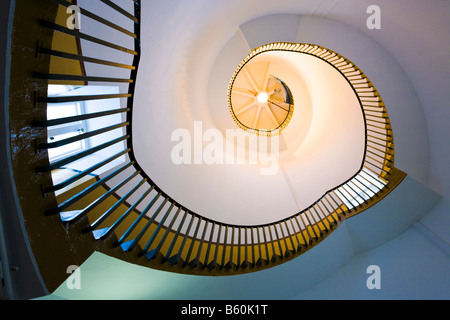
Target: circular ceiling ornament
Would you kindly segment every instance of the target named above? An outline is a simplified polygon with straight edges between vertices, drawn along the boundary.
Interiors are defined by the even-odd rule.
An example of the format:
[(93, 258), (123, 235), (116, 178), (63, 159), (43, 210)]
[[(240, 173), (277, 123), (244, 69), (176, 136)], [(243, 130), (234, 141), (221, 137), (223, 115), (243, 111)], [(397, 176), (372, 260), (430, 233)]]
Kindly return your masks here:
[(228, 90), (228, 106), (232, 117), (235, 123), (242, 129), (247, 132), (268, 137), (278, 135), (287, 127), (293, 115), (294, 109), (294, 101), (292, 93), (287, 84), (277, 77), (270, 74), (270, 63), (252, 63), (246, 57), (244, 66), (242, 62), (231, 79)]

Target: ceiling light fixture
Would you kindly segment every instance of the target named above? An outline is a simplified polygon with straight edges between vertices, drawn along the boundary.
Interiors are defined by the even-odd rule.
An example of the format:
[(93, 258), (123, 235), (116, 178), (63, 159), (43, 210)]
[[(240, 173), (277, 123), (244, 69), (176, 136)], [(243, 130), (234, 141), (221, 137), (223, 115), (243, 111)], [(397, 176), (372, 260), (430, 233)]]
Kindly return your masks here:
[(267, 102), (269, 98), (268, 94), (264, 92), (262, 92), (258, 94), (257, 99), (259, 103), (263, 104), (267, 103)]

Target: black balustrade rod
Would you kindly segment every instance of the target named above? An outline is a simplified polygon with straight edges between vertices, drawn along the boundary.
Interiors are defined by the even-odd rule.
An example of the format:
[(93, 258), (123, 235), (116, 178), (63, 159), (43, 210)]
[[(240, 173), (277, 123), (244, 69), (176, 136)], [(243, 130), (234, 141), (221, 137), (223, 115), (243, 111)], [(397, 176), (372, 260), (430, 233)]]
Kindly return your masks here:
[(70, 219), (64, 220), (68, 222), (72, 222), (72, 223), (77, 221), (81, 218), (85, 216), (110, 196), (115, 194), (115, 192), (126, 184), (139, 174), (139, 172), (134, 172), (133, 174), (129, 175), (129, 176), (114, 187), (91, 203), (86, 207), (78, 212), (76, 215), (72, 215)]
[[(286, 256), (284, 255), (288, 252), (287, 251), (286, 249), (286, 253), (283, 252), (283, 246), (282, 248), (280, 237), (277, 228), (278, 225), (279, 227), (279, 224), (274, 224), (273, 226), (275, 233), (276, 239), (277, 237), (277, 242), (280, 254), (280, 257), (281, 259)], [(285, 248), (287, 249), (287, 247)]]
[(222, 225), (219, 224), (218, 227), (218, 232), (215, 250), (214, 251), (214, 256), (212, 261), (209, 265), (208, 263), (208, 268), (211, 270), (215, 268), (217, 265), (217, 261), (219, 249), (221, 246), (225, 251), (225, 243), (222, 245), (220, 242), (222, 229)]
[(369, 167), (366, 165), (364, 165), (365, 170), (366, 169), (368, 174), (378, 181), (379, 177), (380, 174), (379, 174), (374, 171)]
[(328, 195), (330, 194), (326, 194), (323, 198), (323, 205), (333, 218), (334, 219), (333, 213), (335, 213), (337, 216), (338, 221), (335, 220), (336, 222), (341, 221), (341, 216), (339, 212), (338, 213), (339, 208), (338, 206), (334, 207), (328, 198), (332, 196)]
[[(366, 160), (366, 164), (369, 165), (373, 166), (375, 168), (380, 171), (379, 175), (381, 176), (383, 172), (389, 175), (390, 174), (390, 170), (386, 170), (383, 165), (383, 167), (377, 166), (379, 165), (374, 164), (367, 159)], [(374, 172), (373, 169), (372, 171)]]
[(366, 155), (367, 158), (372, 160), (376, 162), (382, 166), (384, 167), (386, 166), (388, 167), (385, 163), (386, 160), (382, 159), (384, 160), (377, 159), (369, 155)]
[[(356, 180), (364, 184), (368, 189), (373, 190), (369, 187), (373, 187), (378, 190), (377, 191), (373, 193), (377, 194), (380, 190), (381, 192), (381, 188), (379, 188), (376, 184), (372, 183), (372, 182), (362, 175), (358, 175), (360, 176), (356, 177)], [(365, 180), (368, 185), (363, 183), (364, 182), (359, 179)]]
[[(344, 217), (346, 214), (346, 213), (351, 211), (351, 209), (347, 207), (347, 206), (342, 200), (335, 192), (338, 189), (336, 188), (329, 193), (330, 197), (337, 206), (337, 208), (341, 209), (343, 213)], [(342, 209), (342, 207), (343, 205), (345, 209)]]
[(36, 127), (50, 127), (69, 123), (93, 119), (106, 116), (128, 112), (131, 109), (127, 108), (120, 108), (122, 109), (117, 109), (87, 114), (84, 114), (76, 116), (62, 118), (42, 121), (33, 121), (32, 125)]
[[(325, 198), (329, 204), (332, 209), (333, 209), (337, 214), (338, 210), (344, 211), (341, 206), (344, 203), (338, 203), (334, 197), (333, 196), (332, 191), (331, 191), (327, 193)], [(329, 199), (331, 199), (331, 203), (330, 201)], [(341, 201), (340, 198), (339, 200)]]
[[(292, 248), (292, 252), (295, 254), (297, 251), (296, 247), (292, 238), (293, 238), (293, 236), (288, 226), (288, 224), (286, 220), (285, 219), (284, 224), (287, 232), (287, 236), (286, 237), (288, 238)], [(285, 236), (283, 232), (283, 237)]]
[(56, 74), (42, 73), (34, 72), (31, 77), (35, 78), (48, 80), (55, 81), (59, 81), (63, 82), (68, 81), (72, 81), (95, 82), (103, 82), (124, 83), (133, 83), (134, 81), (133, 79), (123, 78), (98, 77), (96, 76), (72, 75), (66, 74)]
[[(340, 62), (337, 62), (337, 61), (332, 64), (336, 67), (334, 68), (337, 68), (340, 66), (343, 66), (348, 64), (346, 60), (342, 57), (339, 57), (341, 58), (337, 60)], [(360, 74), (362, 73), (357, 73)]]
[(98, 169), (104, 166), (114, 160), (128, 153), (129, 149), (120, 152), (110, 157), (101, 162), (94, 165), (84, 170), (70, 178), (69, 178), (62, 182), (45, 188), (45, 192), (47, 193), (56, 191), (61, 189), (77, 181)]
[[(136, 17), (125, 10), (118, 5), (113, 2), (109, 0), (100, 0), (104, 3), (115, 10), (123, 15), (136, 23), (139, 23), (139, 21)], [(135, 1), (136, 4), (141, 4), (139, 3)]]
[(262, 253), (262, 244), (260, 234), (260, 228), (258, 227), (257, 226), (256, 230), (258, 246), (258, 251), (259, 257), (255, 264), (258, 266), (261, 266), (264, 261)]
[(370, 128), (378, 132), (382, 131), (381, 132), (380, 135), (384, 135), (387, 137), (386, 140), (387, 141), (393, 141), (392, 135), (392, 131), (390, 127), (390, 124), (385, 124), (385, 126), (380, 126), (379, 124), (367, 123), (367, 128)]
[[(157, 193), (157, 195), (155, 195), (151, 201), (144, 209), (134, 221), (130, 227), (127, 230), (113, 246), (116, 247), (124, 244), (124, 242), (127, 238), (132, 232), (143, 218), (145, 217), (147, 213), (153, 206), (160, 197), (162, 193)], [(123, 248), (124, 251), (128, 251), (126, 246), (125, 249)]]
[[(340, 194), (341, 198), (342, 198), (346, 199), (347, 203), (348, 203), (353, 207), (355, 206), (352, 204), (352, 200), (355, 200), (347, 197), (349, 196), (347, 196), (345, 191), (345, 193), (341, 190), (343, 189), (337, 189), (333, 191), (336, 195), (337, 192), (338, 197)], [(348, 208), (351, 210), (353, 209)]]
[(356, 91), (358, 89), (362, 89), (373, 88), (373, 87), (370, 82), (366, 81), (367, 82), (359, 83), (353, 83), (352, 86), (355, 90)]
[[(377, 96), (375, 91), (356, 91), (356, 88), (355, 90), (357, 93), (358, 97), (362, 98), (369, 97), (367, 98), (375, 97), (379, 97)], [(369, 110), (368, 110), (366, 111), (371, 111)]]
[[(385, 148), (381, 148), (381, 149), (375, 145), (373, 145), (367, 144), (366, 150), (370, 150), (374, 152), (385, 153), (389, 151)], [(369, 140), (368, 143), (370, 142)]]
[[(300, 215), (308, 222), (307, 225), (312, 229), (312, 233), (314, 234), (313, 238), (317, 240), (318, 238), (319, 240), (320, 236), (321, 236), (320, 231), (318, 235), (314, 227), (315, 225), (316, 224), (312, 223), (308, 213), (309, 213), (309, 209), (305, 211), (304, 214)], [(307, 228), (306, 228), (307, 230), (309, 229)]]
[[(213, 222), (208, 222), (213, 225), (211, 225), (211, 229), (209, 232), (208, 240), (208, 244), (206, 248), (205, 258), (204, 258), (202, 266), (202, 269), (206, 268), (208, 265), (209, 258), (209, 254), (211, 247), (212, 240), (214, 235), (214, 232), (216, 224), (213, 220)], [(200, 261), (200, 257), (199, 255), (199, 260), (197, 261)], [(205, 229), (206, 231), (206, 226)], [(202, 247), (201, 245), (200, 247)]]
[(167, 210), (163, 217), (159, 222), (155, 230), (152, 234), (150, 238), (140, 254), (138, 255), (141, 256), (146, 255), (147, 259), (150, 260), (155, 257), (155, 256), (157, 252), (155, 249), (149, 252), (148, 252), (159, 233), (164, 224), (164, 223), (174, 207), (174, 203), (171, 203), (170, 207)]
[[(322, 206), (320, 208), (324, 214), (324, 215), (328, 217), (331, 216), (332, 219), (336, 225), (338, 224), (340, 220), (339, 219), (339, 215), (336, 219), (332, 213), (332, 211), (330, 212), (324, 202), (325, 197), (323, 197), (320, 201), (320, 202)], [(322, 209), (322, 207), (325, 208), (328, 213), (325, 213)]]
[(239, 226), (237, 226), (238, 234), (237, 252), (237, 258), (236, 269), (240, 267), (241, 262), (241, 227)]
[(231, 226), (231, 237), (230, 250), (229, 259), (228, 263), (224, 266), (226, 270), (232, 269), (231, 268), (234, 262), (233, 261), (234, 246), (235, 230), (235, 226)]
[(340, 67), (338, 68), (342, 73), (346, 74), (347, 72), (351, 72), (356, 71), (355, 67), (350, 64), (345, 67), (344, 68)]
[(248, 264), (248, 240), (247, 227), (244, 227), (244, 235), (245, 239), (244, 244), (244, 261), (241, 265), (241, 268), (247, 268)]
[(367, 79), (363, 78), (358, 78), (360, 79), (347, 79), (351, 84), (352, 86), (357, 85), (363, 85), (367, 84), (368, 85), (369, 81), (368, 83)]
[(381, 114), (372, 114), (375, 113), (379, 113), (375, 111), (373, 111), (365, 110), (365, 114), (368, 119), (373, 118), (374, 118), (378, 120), (387, 122), (388, 121), (388, 117), (387, 117), (385, 112), (379, 112)]
[(66, 209), (94, 190), (122, 172), (128, 168), (132, 165), (132, 162), (129, 162), (117, 169), (105, 177), (99, 180), (95, 183), (77, 194), (69, 199), (60, 204), (57, 209), (50, 210), (46, 212), (46, 215), (56, 214)]
[[(359, 181), (355, 179), (356, 180), (352, 182), (359, 190), (361, 190), (362, 193), (365, 194), (368, 199), (372, 199), (374, 197), (372, 196), (373, 192), (371, 194), (367, 192), (367, 186), (366, 189), (361, 188), (355, 181)], [(367, 201), (366, 203), (368, 203)]]
[[(359, 73), (351, 76), (347, 76), (346, 78), (351, 81), (356, 80), (363, 80), (367, 82), (367, 79), (363, 73)], [(338, 63), (336, 62), (332, 62), (333, 66), (334, 66)]]
[(317, 227), (318, 225), (319, 229), (321, 224), (322, 226), (325, 231), (325, 232), (329, 232), (330, 228), (327, 227), (326, 220), (327, 217), (325, 216), (322, 217), (321, 214), (318, 209), (318, 203), (315, 204), (317, 205), (312, 206), (311, 209), (312, 213), (311, 213), (313, 217), (317, 217), (316, 221)]
[(313, 206), (309, 209), (309, 213), (312, 221), (314, 221), (314, 224), (319, 231), (320, 236), (322, 237), (324, 232), (327, 232), (328, 230), (320, 216), (319, 214), (318, 216), (316, 209), (315, 211), (315, 206)]
[(272, 261), (272, 262), (276, 261), (277, 256), (275, 248), (275, 241), (274, 241), (271, 229), (272, 224), (267, 226), (269, 237), (270, 235), (270, 242), (272, 250), (272, 257), (270, 261)]
[(351, 198), (352, 200), (353, 201), (357, 203), (351, 203), (354, 207), (358, 207), (362, 206), (362, 204), (359, 200), (360, 197), (362, 199), (356, 191), (354, 191), (348, 184), (343, 186), (342, 187), (339, 191), (342, 193), (340, 194), (345, 194)]
[[(271, 256), (270, 254), (269, 245), (269, 241), (267, 238), (266, 227), (268, 227), (269, 226), (265, 226), (261, 228), (264, 240), (265, 247), (266, 253), (266, 263), (268, 264), (272, 261), (273, 261), (274, 256)], [(273, 243), (272, 245), (272, 250), (273, 248)]]
[[(175, 214), (165, 231), (155, 250), (156, 250), (156, 253), (161, 252), (162, 246), (164, 245), (167, 238), (169, 234), (172, 230), (172, 228), (182, 209), (181, 207), (178, 207), (178, 209)], [(177, 237), (178, 236), (175, 236), (175, 240)], [(185, 214), (184, 218), (186, 216)], [(153, 259), (153, 257), (150, 258)], [(160, 261), (163, 262), (165, 261)]]
[[(113, 23), (112, 22), (101, 17), (81, 7), (79, 7), (80, 11), (81, 14), (109, 27), (114, 29), (127, 35), (133, 38), (134, 38), (138, 37), (132, 32), (128, 31), (128, 30)], [(70, 2), (65, 0), (51, 0), (66, 7), (73, 5), (74, 4)]]
[(158, 208), (152, 216), (147, 222), (136, 237), (136, 238), (128, 242), (128, 246), (126, 246), (122, 245), (122, 249), (125, 251), (129, 251), (133, 250), (143, 236), (154, 222), (156, 218), (159, 214), (168, 201), (168, 198), (165, 198)]
[[(387, 143), (386, 141), (387, 145), (383, 145), (379, 143), (369, 139), (370, 138), (367, 138), (367, 142), (371, 144), (367, 146), (383, 152), (385, 151), (383, 149), (392, 150), (393, 152), (393, 147), (388, 145), (389, 144), (388, 140)], [(381, 150), (380, 148), (381, 146), (382, 148)]]
[(91, 131), (68, 138), (59, 141), (39, 144), (38, 147), (40, 149), (51, 149), (56, 148), (75, 142), (82, 140), (114, 130), (120, 128), (124, 127), (129, 125), (129, 122), (125, 122), (123, 123), (122, 123), (103, 128), (97, 130)]
[(94, 236), (97, 240), (102, 239), (104, 239), (110, 235), (112, 231), (113, 231), (133, 212), (137, 207), (148, 195), (153, 189), (154, 191), (154, 186), (151, 186), (145, 191), (143, 195), (141, 195), (139, 199), (132, 204), (120, 218), (119, 218), (109, 227), (99, 231), (94, 230)]
[[(209, 235), (209, 239), (206, 251), (204, 262), (202, 268), (203, 269), (207, 267), (208, 267), (209, 257), (211, 247), (215, 230), (216, 224), (215, 222), (212, 222), (212, 225), (211, 230)], [(217, 244), (218, 245), (219, 245), (218, 241)]]
[(77, 38), (89, 41), (106, 47), (133, 55), (138, 55), (137, 51), (132, 50), (128, 48), (121, 46), (115, 44), (89, 35), (84, 33), (82, 33), (76, 30), (72, 30), (63, 26), (44, 20), (40, 20), (40, 25), (59, 32), (76, 37)]
[[(367, 157), (371, 157), (376, 156), (382, 159), (383, 163), (385, 163), (386, 166), (393, 167), (394, 163), (394, 161), (390, 159), (387, 158), (385, 154), (383, 157), (383, 155), (376, 153), (369, 149), (366, 151), (368, 152)], [(369, 153), (373, 155), (374, 156), (370, 156)]]
[(361, 93), (371, 93), (375, 92), (375, 91), (374, 87), (356, 87), (354, 88), (355, 90), (358, 94), (359, 95)]
[(389, 134), (386, 129), (384, 131), (386, 132), (382, 132), (371, 130), (372, 129), (367, 129), (367, 131), (381, 135), (385, 137), (384, 141), (385, 140), (389, 140), (386, 137), (392, 138), (392, 134)]
[[(389, 151), (386, 147), (379, 149), (381, 148), (375, 145), (374, 146), (369, 144), (367, 146), (367, 151), (371, 151), (371, 153), (385, 153), (386, 155), (386, 157), (390, 155), (386, 152), (390, 152)], [(367, 152), (367, 154), (366, 158), (369, 158), (369, 152)], [(368, 159), (364, 159), (364, 162), (368, 161), (366, 160)], [(372, 141), (367, 141), (370, 142)]]
[[(354, 77), (356, 76), (360, 76), (362, 75), (361, 71), (356, 70), (352, 71), (348, 70), (350, 71), (343, 71), (342, 73), (348, 78)], [(361, 97), (363, 96), (359, 95), (357, 95)]]
[[(350, 182), (349, 181), (349, 186), (353, 186), (353, 190), (357, 189), (360, 191), (355, 191), (358, 196), (363, 200), (365, 204), (368, 204), (368, 199), (371, 199), (371, 195), (366, 192), (360, 185), (355, 182), (356, 181), (358, 181), (355, 179)], [(364, 194), (365, 196), (362, 195)]]
[(366, 109), (369, 107), (364, 107), (364, 108), (366, 115), (376, 117), (378, 117), (386, 119), (389, 118), (386, 116), (387, 114), (383, 107), (379, 107), (378, 110), (376, 110)]
[[(186, 210), (183, 215), (183, 217), (180, 223), (179, 223), (177, 231), (175, 233), (171, 243), (164, 257), (161, 262), (162, 263), (168, 262), (170, 258), (174, 247), (178, 239), (178, 237), (184, 225), (186, 219), (189, 215), (189, 214)], [(173, 222), (172, 220), (172, 226), (175, 221), (176, 218), (174, 218)], [(181, 206), (180, 209), (178, 210), (181, 210)], [(168, 232), (169, 230), (165, 231)], [(178, 260), (178, 258), (175, 259)]]
[[(371, 185), (368, 180), (365, 179), (361, 180), (361, 176), (357, 176), (353, 179), (364, 186), (365, 188), (370, 189)], [(372, 190), (371, 192), (373, 192)]]
[[(186, 211), (186, 217), (188, 214), (191, 218), (187, 229), (184, 236), (180, 247), (177, 254), (176, 254), (168, 259), (169, 263), (172, 265), (174, 265), (178, 263), (182, 256), (183, 251), (188, 238), (189, 238), (189, 233), (193, 224), (193, 223), (196, 218), (195, 216), (191, 214)], [(172, 245), (173, 244), (179, 239), (174, 238)], [(180, 223), (179, 230), (181, 230), (182, 224), (181, 224)], [(170, 253), (166, 254), (169, 255), (169, 254)]]
[(390, 141), (388, 139), (384, 139), (380, 137), (374, 136), (371, 134), (366, 134), (367, 137), (370, 138), (378, 140), (382, 142), (385, 142), (387, 145)]
[(292, 219), (293, 218), (289, 218), (289, 221), (290, 223), (294, 234), (298, 245), (297, 244), (296, 251), (300, 252), (301, 250), (301, 243), (299, 238), (298, 237), (298, 233), (301, 233), (301, 229), (299, 229), (299, 232), (296, 232), (295, 229)]
[(55, 162), (52, 162), (49, 166), (43, 167), (37, 167), (36, 170), (38, 172), (48, 172), (62, 167), (70, 163), (74, 162), (92, 154), (99, 151), (118, 143), (127, 139), (128, 136), (123, 136), (116, 139), (109, 141), (105, 143), (89, 149)]
[(367, 111), (378, 112), (386, 112), (386, 110), (384, 104), (380, 103), (376, 103), (375, 105), (370, 105), (362, 104), (362, 106), (363, 110)]
[[(283, 228), (282, 222), (281, 224), (280, 222), (279, 226), (281, 234), (282, 239), (284, 243), (286, 251), (285, 252), (284, 256), (286, 257), (290, 255), (290, 252), (288, 244), (286, 238), (287, 238), (284, 233)], [(282, 221), (284, 222), (285, 225), (286, 223), (286, 221)], [(278, 238), (278, 233), (277, 236)], [(288, 229), (287, 230), (288, 232)]]
[[(333, 213), (335, 213), (335, 208), (332, 206), (327, 198), (328, 195), (326, 193), (321, 199), (321, 203), (324, 208), (328, 214), (329, 215), (333, 216)], [(339, 216), (337, 219), (339, 220)], [(335, 220), (337, 223), (336, 219)], [(334, 217), (333, 218), (334, 220)]]
[(68, 96), (46, 97), (39, 97), (38, 100), (39, 103), (61, 103), (76, 102), (96, 100), (116, 99), (121, 98), (128, 98), (132, 96), (132, 94), (104, 94), (100, 95), (90, 95), (72, 96)]
[(369, 127), (375, 128), (379, 129), (384, 130), (387, 132), (391, 132), (388, 134), (392, 136), (392, 131), (389, 127), (389, 124), (385, 123), (384, 122), (385, 126), (383, 127), (381, 127), (374, 124), (368, 122), (367, 125)]
[[(360, 192), (359, 192), (356, 190), (354, 189), (356, 188), (352, 187), (352, 184), (350, 180), (346, 185), (345, 183), (345, 187), (347, 187), (355, 193), (357, 197), (361, 198), (365, 204), (368, 204), (367, 200), (360, 196)], [(357, 200), (356, 200), (356, 201), (360, 202)], [(356, 184), (355, 186), (357, 187)], [(361, 189), (360, 191), (362, 191)], [(360, 205), (362, 205), (361, 203)]]
[(374, 98), (368, 98), (361, 100), (360, 101), (362, 106), (365, 107), (373, 107), (384, 108), (385, 106), (383, 102), (379, 96), (374, 96)]
[(223, 246), (222, 255), (221, 264), (219, 265), (219, 269), (221, 269), (225, 267), (225, 262), (226, 252), (228, 240), (228, 230), (229, 226), (227, 225), (226, 225), (222, 227), (226, 228), (225, 229), (224, 242)]
[(299, 229), (299, 233), (300, 233), (305, 244), (305, 247), (307, 247), (312, 243), (306, 240), (306, 239), (303, 231), (307, 228), (305, 227), (306, 228), (302, 228), (298, 220), (298, 219), (300, 215), (298, 215), (292, 218), (296, 221), (296, 222)]
[(251, 227), (253, 228), (250, 228), (251, 243), (252, 257), (252, 262), (251, 267), (254, 267), (256, 263), (256, 259), (255, 246), (256, 246), (254, 236), (254, 232), (255, 228)]
[(369, 97), (367, 96), (360, 96), (359, 94), (360, 100), (362, 103), (367, 102), (373, 102), (380, 103), (381, 101), (380, 97), (378, 96)]
[(38, 54), (46, 54), (62, 58), (74, 60), (86, 62), (114, 67), (126, 69), (135, 70), (136, 68), (135, 66), (119, 63), (100, 59), (96, 58), (79, 55), (60, 51), (56, 50), (39, 47), (38, 50)]
[(102, 215), (88, 227), (83, 231), (87, 232), (92, 231), (98, 227), (99, 227), (102, 222), (103, 222), (115, 211), (133, 194), (146, 182), (146, 178), (144, 178), (138, 183), (129, 191), (123, 196), (112, 206)]
[[(322, 218), (317, 210), (317, 204), (313, 206), (312, 206), (310, 210), (311, 215), (314, 219), (316, 221), (315, 225), (316, 224), (320, 231), (321, 231), (323, 230), (319, 227), (322, 225), (322, 226), (325, 231), (326, 232), (330, 231), (329, 230), (324, 221), (326, 217)], [(321, 236), (322, 236), (322, 232), (321, 232)]]
[(197, 221), (196, 227), (193, 235), (192, 238), (190, 246), (185, 260), (182, 266), (184, 267), (188, 265), (195, 243), (197, 239), (197, 235), (201, 224), (203, 220), (201, 219), (203, 218), (198, 218)]
[[(209, 221), (205, 221), (205, 225), (203, 228), (203, 230), (199, 245), (197, 250), (197, 254), (195, 258), (190, 262), (188, 264), (191, 269), (194, 269), (198, 264), (202, 250), (205, 237)], [(196, 237), (195, 238), (196, 240)]]

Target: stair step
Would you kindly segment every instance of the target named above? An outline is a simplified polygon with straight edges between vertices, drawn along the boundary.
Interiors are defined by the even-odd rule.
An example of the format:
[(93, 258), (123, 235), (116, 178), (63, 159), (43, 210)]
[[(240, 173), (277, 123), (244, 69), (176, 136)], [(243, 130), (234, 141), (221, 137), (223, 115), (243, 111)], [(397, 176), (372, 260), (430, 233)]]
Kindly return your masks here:
[(104, 229), (94, 230), (93, 229), (92, 233), (95, 239), (98, 240), (102, 239), (105, 235), (107, 235), (110, 229), (111, 228), (102, 228)]
[(124, 243), (121, 244), (121, 247), (123, 251), (129, 251), (131, 246), (134, 241), (135, 240), (132, 240), (128, 241)]
[(82, 210), (77, 210), (73, 211), (65, 211), (60, 213), (61, 220), (64, 222), (69, 222), (73, 220), (79, 216), (81, 214)]

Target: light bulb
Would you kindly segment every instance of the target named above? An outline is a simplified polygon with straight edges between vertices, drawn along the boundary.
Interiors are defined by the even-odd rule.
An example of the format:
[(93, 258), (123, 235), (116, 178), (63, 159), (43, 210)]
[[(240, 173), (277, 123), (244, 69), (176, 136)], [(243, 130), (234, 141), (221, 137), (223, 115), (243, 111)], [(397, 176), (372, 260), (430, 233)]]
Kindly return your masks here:
[(258, 102), (262, 103), (266, 103), (268, 101), (269, 97), (267, 93), (263, 92), (261, 93), (259, 93), (257, 97)]

